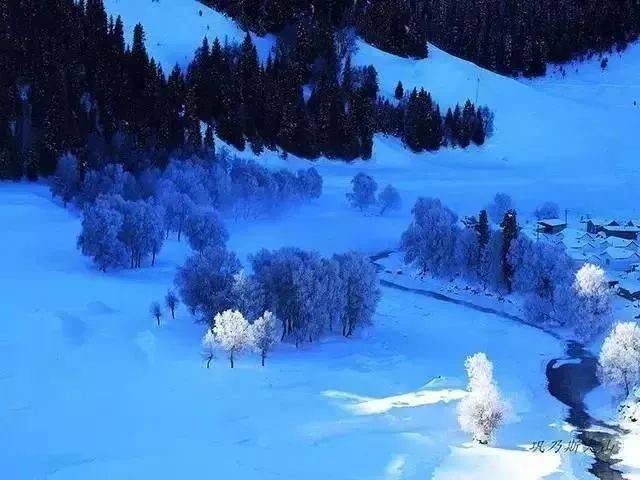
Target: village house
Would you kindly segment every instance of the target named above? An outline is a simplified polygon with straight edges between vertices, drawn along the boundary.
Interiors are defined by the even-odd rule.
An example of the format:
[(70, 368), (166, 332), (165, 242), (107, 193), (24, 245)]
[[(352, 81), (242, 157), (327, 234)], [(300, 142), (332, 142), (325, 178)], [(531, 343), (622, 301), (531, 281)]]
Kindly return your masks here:
[(633, 301), (640, 300), (640, 282), (638, 279), (630, 278), (626, 278), (620, 280), (617, 286), (617, 293), (624, 298)]
[(628, 270), (633, 267), (631, 266), (640, 262), (640, 255), (635, 251), (612, 247), (610, 247), (597, 256), (605, 263), (601, 266), (617, 270)]
[(640, 227), (632, 226), (604, 226), (601, 230), (607, 237), (611, 237), (611, 236), (629, 240), (636, 240), (640, 231)]
[(613, 220), (589, 219), (586, 221), (587, 233), (594, 235), (602, 235), (606, 237), (615, 237), (628, 240), (636, 240), (640, 231), (640, 220), (631, 220), (625, 223)]
[(594, 219), (588, 219), (586, 223), (587, 232), (591, 234), (597, 234), (602, 231), (604, 227), (619, 226), (618, 222), (614, 220)]
[(608, 237), (604, 242), (610, 246), (617, 248), (621, 248), (629, 250), (638, 251), (640, 244), (637, 240), (629, 240), (621, 238), (615, 237)]
[(540, 233), (551, 234), (556, 234), (562, 231), (567, 227), (567, 223), (565, 221), (558, 219), (543, 219), (537, 221), (537, 228)]

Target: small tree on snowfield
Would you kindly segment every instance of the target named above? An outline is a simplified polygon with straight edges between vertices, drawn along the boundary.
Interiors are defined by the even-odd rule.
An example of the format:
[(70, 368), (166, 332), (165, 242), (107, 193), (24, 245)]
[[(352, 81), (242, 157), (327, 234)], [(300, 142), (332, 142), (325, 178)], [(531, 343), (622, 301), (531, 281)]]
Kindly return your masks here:
[(374, 179), (370, 176), (363, 173), (359, 173), (354, 176), (351, 182), (353, 186), (352, 192), (347, 193), (346, 196), (352, 206), (363, 210), (376, 203), (376, 198), (375, 193), (378, 187)]
[(246, 348), (249, 342), (249, 325), (243, 315), (239, 311), (227, 310), (219, 314), (214, 317), (214, 324), (213, 331), (217, 344), (228, 353), (231, 368), (234, 368), (234, 357)]
[(214, 357), (216, 342), (215, 336), (211, 328), (207, 328), (202, 340), (203, 352), (203, 357), (206, 361), (206, 368), (210, 368), (210, 363)]
[(506, 407), (501, 398), (493, 377), (493, 364), (489, 361), (484, 353), (478, 353), (466, 359), (465, 364), (469, 380), (467, 395), (462, 399), (458, 407), (458, 419), (462, 430), (472, 434), (474, 440), (482, 444), (487, 444), (491, 439), (496, 428), (502, 424), (505, 415)]
[(170, 310), (172, 318), (173, 319), (175, 319), (175, 309), (176, 309), (179, 302), (178, 298), (174, 291), (170, 289), (165, 296), (165, 303), (166, 307)]
[(401, 209), (401, 199), (397, 189), (391, 185), (387, 185), (380, 193), (378, 196), (378, 203), (380, 207), (380, 215), (382, 215), (387, 211), (393, 211)]
[(253, 350), (261, 356), (261, 363), (264, 367), (266, 357), (273, 348), (279, 341), (281, 334), (278, 327), (279, 323), (271, 312), (265, 311), (262, 316), (255, 320), (250, 327), (250, 343)]
[(162, 314), (161, 306), (160, 306), (159, 302), (153, 302), (150, 307), (150, 312), (155, 319), (156, 319), (158, 327), (160, 325), (160, 321)]

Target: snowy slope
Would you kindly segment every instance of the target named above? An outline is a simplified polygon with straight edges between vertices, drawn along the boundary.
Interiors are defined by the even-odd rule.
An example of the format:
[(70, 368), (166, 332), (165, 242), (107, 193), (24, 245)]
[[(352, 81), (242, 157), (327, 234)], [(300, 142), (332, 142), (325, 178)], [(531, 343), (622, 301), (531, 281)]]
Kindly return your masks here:
[[(559, 96), (578, 100), (595, 102), (605, 108), (611, 106), (633, 108), (640, 115), (640, 70), (638, 66), (640, 62), (640, 42), (636, 42), (622, 52), (613, 52), (594, 57), (588, 60), (576, 61), (566, 65), (549, 66), (549, 72), (545, 78), (535, 79), (528, 82), (535, 87)], [(601, 68), (601, 58), (606, 58), (608, 63), (605, 69)]]
[[(186, 66), (193, 57), (194, 52), (201, 44), (205, 35), (211, 41), (217, 37), (220, 41), (241, 42), (247, 34), (231, 20), (222, 14), (194, 0), (105, 0), (105, 7), (109, 15), (114, 17), (121, 16), (125, 25), (126, 38), (130, 42), (134, 27), (138, 22), (143, 25), (146, 35), (146, 43), (149, 54), (162, 64), (164, 70), (167, 75), (176, 63), (182, 67)], [(266, 58), (274, 42), (270, 35), (263, 37), (251, 34), (260, 58)]]
[[(498, 190), (506, 191), (514, 197), (521, 213), (529, 214), (543, 199), (555, 200), (575, 214), (616, 215), (640, 216), (634, 193), (640, 177), (637, 155), (640, 145), (635, 132), (640, 131), (640, 111), (625, 104), (620, 99), (633, 97), (637, 89), (637, 74), (640, 70), (640, 47), (635, 44), (617, 58), (611, 58), (607, 73), (611, 82), (618, 84), (615, 103), (603, 103), (607, 96), (593, 100), (589, 89), (573, 90), (567, 86), (578, 81), (596, 91), (604, 81), (595, 74), (593, 62), (584, 64), (575, 75), (564, 79), (552, 76), (534, 81), (523, 81), (501, 76), (448, 54), (430, 44), (430, 56), (423, 60), (406, 59), (383, 52), (359, 40), (354, 65), (373, 64), (377, 69), (382, 93), (391, 97), (398, 79), (402, 81), (406, 89), (423, 86), (431, 92), (443, 109), (469, 99), (488, 106), (496, 113), (495, 134), (483, 148), (446, 149), (433, 153), (414, 154), (403, 148), (399, 141), (379, 136), (375, 139), (373, 159), (365, 167), (375, 173), (380, 183), (394, 182), (405, 191), (406, 204), (410, 205), (418, 194), (440, 196), (460, 212), (474, 212)], [(110, 14), (121, 14), (129, 32), (137, 21), (142, 21), (148, 33), (149, 51), (166, 65), (186, 62), (205, 35), (241, 40), (243, 34), (234, 21), (194, 0), (106, 0), (106, 6)], [(263, 59), (273, 44), (273, 37), (258, 38), (254, 35)], [(351, 176), (362, 166), (356, 161), (349, 169), (336, 168), (340, 175)], [(334, 176), (333, 168), (324, 172)], [(262, 161), (270, 161), (266, 154)], [(340, 181), (346, 185), (348, 177)]]
[[(208, 371), (199, 357), (199, 340), (203, 329), (181, 308), (175, 321), (167, 320), (158, 328), (148, 312), (149, 303), (163, 296), (187, 250), (182, 244), (170, 240), (155, 268), (100, 274), (74, 247), (80, 219), (51, 201), (43, 186), (2, 184), (0, 188), (0, 222), (12, 226), (10, 234), (0, 236), (0, 290), (11, 293), (2, 301), (5, 320), (0, 325), (0, 387), (0, 464), (7, 479), (37, 479), (192, 478), (208, 473), (224, 478), (261, 479), (320, 479), (431, 478), (458, 478), (454, 469), (485, 462), (486, 449), (465, 447), (468, 438), (456, 427), (455, 406), (465, 384), (464, 357), (482, 349), (496, 364), (496, 379), (513, 406), (506, 426), (500, 431), (494, 451), (503, 472), (523, 472), (519, 478), (534, 479), (555, 471), (561, 459), (553, 454), (540, 459), (525, 449), (535, 438), (563, 438), (567, 433), (550, 426), (563, 415), (560, 405), (546, 393), (544, 366), (549, 358), (562, 354), (558, 341), (536, 330), (494, 316), (384, 288), (375, 327), (356, 339), (331, 338), (298, 352), (291, 344), (279, 347), (263, 369), (253, 354), (242, 355), (233, 371), (221, 354)], [(286, 245), (294, 240), (289, 229), (301, 232), (305, 226), (292, 223), (269, 241)], [(262, 245), (232, 226), (236, 244), (246, 242), (244, 250), (255, 250)]]

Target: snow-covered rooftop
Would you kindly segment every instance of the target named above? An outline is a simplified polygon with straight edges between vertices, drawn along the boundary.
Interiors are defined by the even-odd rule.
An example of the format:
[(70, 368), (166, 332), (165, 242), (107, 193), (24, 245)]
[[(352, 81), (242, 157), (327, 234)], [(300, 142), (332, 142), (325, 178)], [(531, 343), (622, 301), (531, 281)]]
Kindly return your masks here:
[(556, 219), (546, 219), (538, 220), (538, 222), (537, 223), (542, 225), (549, 226), (561, 226), (566, 225), (566, 222), (563, 220), (555, 218)]

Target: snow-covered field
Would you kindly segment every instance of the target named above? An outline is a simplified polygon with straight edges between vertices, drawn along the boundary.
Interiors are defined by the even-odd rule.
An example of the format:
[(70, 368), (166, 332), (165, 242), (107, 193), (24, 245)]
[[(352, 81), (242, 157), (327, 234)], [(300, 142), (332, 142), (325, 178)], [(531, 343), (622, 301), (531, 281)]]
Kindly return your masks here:
[[(530, 442), (566, 439), (571, 435), (563, 424), (566, 409), (547, 393), (544, 371), (548, 359), (562, 356), (562, 342), (542, 332), (510, 320), (395, 289), (384, 288), (374, 327), (354, 339), (331, 338), (298, 352), (290, 345), (281, 346), (262, 369), (254, 355), (244, 355), (232, 371), (221, 354), (208, 371), (201, 363), (199, 342), (203, 330), (184, 310), (158, 328), (147, 311), (151, 301), (160, 299), (172, 283), (175, 268), (188, 254), (186, 245), (168, 241), (155, 268), (100, 274), (74, 249), (80, 219), (54, 202), (43, 185), (5, 184), (0, 185), (0, 221), (6, 231), (0, 239), (0, 291), (4, 292), (0, 340), (0, 473), (10, 479), (191, 478), (202, 475), (248, 479), (477, 479), (587, 478), (583, 456), (527, 452)], [(640, 109), (633, 105), (640, 79), (640, 46), (610, 57), (608, 69), (601, 73), (598, 60), (582, 63), (566, 73), (529, 81), (503, 77), (451, 56), (431, 45), (429, 59), (416, 61), (392, 56), (360, 42), (354, 63), (376, 65), (382, 92), (389, 96), (399, 79), (406, 87), (425, 86), (444, 107), (472, 98), (496, 111), (495, 134), (483, 148), (449, 149), (423, 154), (409, 153), (397, 139), (376, 136), (372, 161), (346, 164), (321, 160), (315, 164), (325, 180), (322, 199), (275, 219), (230, 223), (229, 247), (242, 257), (259, 249), (291, 245), (332, 253), (352, 248), (371, 253), (395, 247), (417, 196), (438, 196), (461, 214), (477, 213), (499, 189), (512, 195), (524, 219), (544, 200), (554, 200), (576, 217), (585, 212), (603, 216), (640, 217), (638, 201)], [(204, 35), (241, 40), (244, 34), (232, 21), (192, 0), (105, 0), (109, 13), (122, 15), (129, 34), (137, 21), (144, 23), (149, 50), (168, 70), (175, 62), (185, 65)], [(469, 447), (456, 422), (456, 406), (465, 385), (464, 358), (483, 350), (495, 364), (497, 382), (511, 404), (511, 412), (493, 447)], [(393, 183), (403, 196), (404, 209), (390, 216), (363, 215), (348, 208), (344, 197), (353, 174), (364, 169), (381, 184)], [(267, 165), (297, 168), (308, 162), (267, 152), (259, 160)], [(272, 45), (273, 38), (255, 38), (263, 59)], [(630, 459), (637, 445), (631, 438), (625, 445)]]
[[(176, 319), (157, 328), (147, 309), (150, 302), (161, 297), (172, 281), (174, 270), (186, 253), (184, 245), (170, 240), (156, 268), (101, 274), (74, 249), (80, 219), (51, 201), (44, 185), (0, 185), (0, 220), (11, 227), (0, 240), (3, 257), (0, 270), (6, 320), (0, 325), (0, 345), (3, 359), (0, 376), (4, 396), (0, 397), (0, 461), (11, 478), (191, 478), (207, 472), (238, 478), (357, 478), (458, 478), (473, 465), (482, 465), (504, 478), (540, 478), (560, 467), (560, 455), (527, 453), (527, 445), (536, 440), (567, 437), (560, 427), (563, 409), (546, 391), (544, 369), (547, 359), (562, 354), (561, 344), (546, 334), (499, 317), (385, 288), (374, 327), (355, 340), (332, 338), (297, 352), (291, 345), (281, 346), (263, 369), (254, 355), (243, 356), (233, 371), (221, 357), (207, 370), (200, 359), (199, 340), (203, 329), (182, 309)], [(468, 439), (457, 427), (455, 408), (465, 386), (464, 357), (482, 350), (496, 363), (496, 379), (511, 404), (511, 411), (493, 449), (465, 446)], [(231, 230), (237, 244), (247, 241), (247, 249), (259, 249), (247, 226)], [(296, 238), (286, 232), (269, 241), (288, 245)]]

